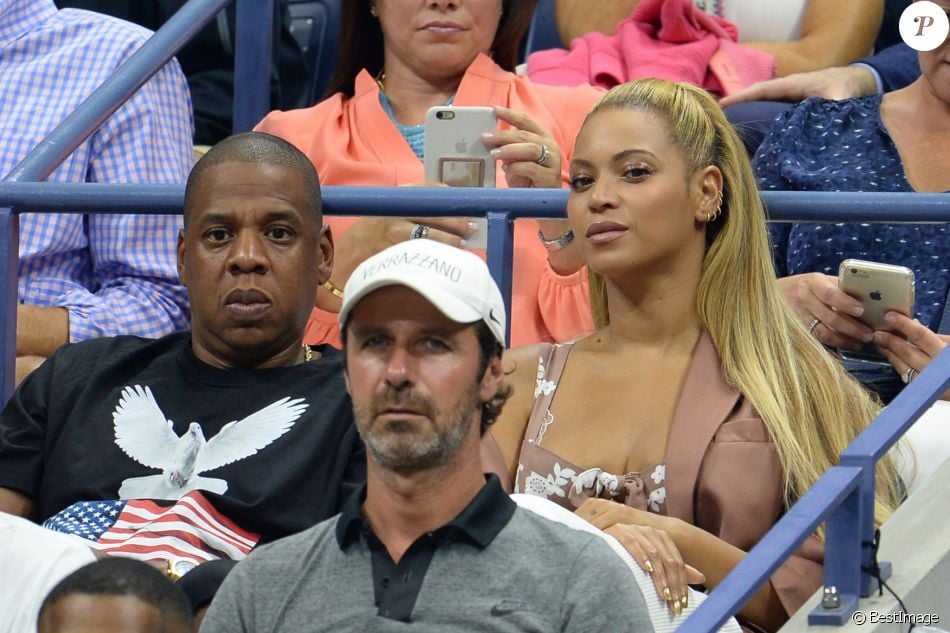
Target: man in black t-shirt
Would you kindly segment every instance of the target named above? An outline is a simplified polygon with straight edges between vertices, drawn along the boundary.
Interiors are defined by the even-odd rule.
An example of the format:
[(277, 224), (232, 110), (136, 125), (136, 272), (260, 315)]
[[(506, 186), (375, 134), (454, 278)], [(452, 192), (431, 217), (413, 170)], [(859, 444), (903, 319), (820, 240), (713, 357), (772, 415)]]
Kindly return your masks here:
[(301, 344), (317, 287), (329, 277), (333, 251), (329, 230), (322, 223), (319, 183), (311, 161), (285, 141), (261, 133), (248, 133), (219, 142), (194, 168), (186, 186), (184, 228), (178, 241), (178, 269), (191, 301), (193, 329), (153, 340), (127, 336), (92, 340), (64, 347), (22, 383), (0, 417), (0, 510), (42, 521), (47, 527), (79, 535), (104, 552), (169, 562), (173, 574), (210, 558), (241, 558), (258, 543), (294, 533), (337, 513), (347, 489), (363, 481), (365, 465), (343, 378), (341, 353), (329, 347), (311, 349)]

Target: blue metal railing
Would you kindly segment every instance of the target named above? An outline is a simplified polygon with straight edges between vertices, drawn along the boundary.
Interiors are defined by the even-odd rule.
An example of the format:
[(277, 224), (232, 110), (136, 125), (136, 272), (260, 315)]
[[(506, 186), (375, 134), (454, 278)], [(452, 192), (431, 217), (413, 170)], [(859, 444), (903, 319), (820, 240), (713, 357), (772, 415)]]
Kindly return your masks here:
[[(513, 231), (512, 220), (519, 218), (563, 218), (567, 195), (566, 190), (495, 189), (469, 190), (464, 193), (447, 188), (362, 187), (324, 186), (324, 213), (332, 215), (384, 216), (389, 215), (453, 216), (457, 217), (488, 216), (488, 242), (496, 246), (488, 251), (488, 265), (506, 300), (509, 328), (511, 323), (510, 300), (512, 283)], [(888, 193), (880, 194), (859, 194), (816, 192), (763, 192), (762, 197), (772, 221), (834, 221), (889, 222), (941, 222), (950, 220), (948, 197), (943, 194)], [(91, 213), (106, 212), (126, 212), (132, 204), (138, 213), (181, 213), (184, 188), (180, 185), (138, 185), (33, 183), (0, 183), (0, 210), (5, 204), (23, 211), (53, 209), (59, 212)], [(0, 318), (0, 333), (8, 326)], [(5, 272), (0, 267), (0, 280)]]

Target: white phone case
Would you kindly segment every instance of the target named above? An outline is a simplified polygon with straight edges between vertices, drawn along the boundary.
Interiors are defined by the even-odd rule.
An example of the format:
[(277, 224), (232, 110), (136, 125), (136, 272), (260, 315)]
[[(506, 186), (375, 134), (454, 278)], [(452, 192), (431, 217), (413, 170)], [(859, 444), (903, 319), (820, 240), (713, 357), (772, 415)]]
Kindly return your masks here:
[[(481, 138), (481, 133), (494, 131), (497, 126), (497, 120), (491, 107), (461, 106), (439, 106), (428, 109), (425, 122), (424, 171), (426, 181), (440, 182), (453, 186), (480, 187), (495, 187), (496, 181), (495, 161), (490, 154), (491, 148), (485, 145)], [(487, 243), (487, 222), (485, 218), (472, 218), (480, 227), (467, 241), (469, 248), (485, 248)]]
[(468, 186), (495, 187), (495, 165), (488, 146), (481, 141), (481, 133), (494, 131), (498, 124), (491, 107), (466, 107), (438, 106), (427, 110), (425, 125), (424, 163), (426, 180), (445, 183), (451, 186)]

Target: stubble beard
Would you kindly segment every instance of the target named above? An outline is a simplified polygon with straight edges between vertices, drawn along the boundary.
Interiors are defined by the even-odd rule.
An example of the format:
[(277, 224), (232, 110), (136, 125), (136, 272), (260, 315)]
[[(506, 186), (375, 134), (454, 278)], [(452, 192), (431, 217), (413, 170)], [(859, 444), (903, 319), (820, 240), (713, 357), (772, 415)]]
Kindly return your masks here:
[[(355, 406), (355, 415), (358, 431), (371, 456), (383, 468), (404, 476), (445, 465), (456, 455), (474, 421), (474, 412), (480, 405), (478, 386), (473, 386), (452, 408), (439, 410), (432, 407), (429, 402), (414, 396), (411, 392), (388, 389), (386, 393), (375, 397), (368, 405)], [(411, 406), (427, 418), (430, 432), (424, 435), (418, 431), (418, 422), (390, 423), (383, 430), (373, 424), (380, 410), (391, 404)]]

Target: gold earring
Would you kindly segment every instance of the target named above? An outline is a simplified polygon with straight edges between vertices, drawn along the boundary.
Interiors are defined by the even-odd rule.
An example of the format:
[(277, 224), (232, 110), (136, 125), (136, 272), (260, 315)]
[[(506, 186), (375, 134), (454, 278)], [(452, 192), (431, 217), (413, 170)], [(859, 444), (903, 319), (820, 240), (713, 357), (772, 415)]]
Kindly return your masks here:
[(721, 189), (717, 194), (718, 200), (718, 205), (715, 211), (706, 213), (706, 219), (707, 223), (714, 221), (718, 218), (722, 211), (723, 199), (724, 195)]

